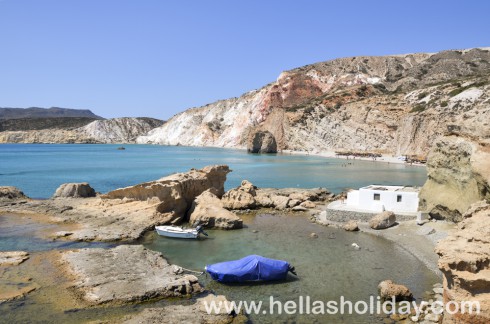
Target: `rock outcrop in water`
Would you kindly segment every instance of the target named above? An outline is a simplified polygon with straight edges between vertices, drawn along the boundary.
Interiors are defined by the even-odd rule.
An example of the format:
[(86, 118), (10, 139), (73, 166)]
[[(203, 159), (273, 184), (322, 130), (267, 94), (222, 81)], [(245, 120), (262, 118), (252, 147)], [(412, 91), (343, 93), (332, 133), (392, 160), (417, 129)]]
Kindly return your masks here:
[(105, 199), (128, 199), (156, 203), (156, 211), (162, 215), (163, 223), (181, 223), (185, 218), (185, 214), (190, 208), (195, 198), (210, 188), (214, 188), (217, 196), (220, 197), (224, 194), (224, 183), (226, 180), (226, 175), (231, 171), (227, 165), (217, 165), (215, 166), (207, 166), (200, 170), (193, 169), (185, 173), (179, 173), (168, 176), (156, 181), (148, 182), (129, 187), (114, 190), (102, 196)]
[(444, 290), (443, 298), (445, 303), (453, 301), (461, 305), (461, 302), (479, 302), (481, 307), (480, 314), (469, 314), (467, 309), (465, 314), (459, 312), (453, 315), (445, 312), (443, 323), (490, 323), (490, 205), (484, 202), (473, 204), (468, 212), (463, 215), (463, 221), (458, 224), (458, 230), (437, 244), (436, 251), (440, 257), (438, 265), (444, 276), (443, 286)]
[(391, 280), (385, 280), (380, 282), (378, 286), (379, 294), (382, 300), (390, 300), (394, 297), (396, 301), (402, 301), (404, 300), (409, 301), (413, 301), (413, 296), (409, 289), (405, 285), (396, 284)]
[(253, 184), (246, 180), (243, 180), (240, 186), (232, 189), (225, 193), (222, 198), (223, 206), (228, 209), (234, 210), (243, 209), (252, 209), (257, 207), (257, 203), (255, 199), (256, 195), (256, 188)]
[[(78, 225), (71, 231), (54, 233), (54, 237), (82, 241), (134, 241), (156, 225), (180, 223), (186, 221), (186, 215), (196, 197), (210, 188), (219, 198), (224, 192), (224, 183), (227, 175), (230, 171), (227, 165), (205, 167), (200, 170), (194, 170), (184, 173), (179, 173), (154, 181), (115, 190), (97, 197), (79, 199), (67, 198), (59, 198), (47, 200), (8, 200), (4, 202), (0, 199), (0, 213), (33, 213), (51, 216), (52, 221), (66, 223), (72, 223)], [(234, 219), (235, 226), (239, 227), (241, 223)]]
[(84, 300), (90, 303), (97, 304), (132, 302), (139, 302), (154, 299), (170, 297), (182, 297), (203, 291), (197, 279), (194, 275), (181, 275), (179, 267), (170, 265), (160, 253), (148, 250), (140, 245), (121, 245), (112, 249), (90, 248), (63, 252), (62, 258), (68, 269), (76, 278), (73, 287), (80, 292)]
[(52, 198), (82, 198), (95, 197), (96, 193), (94, 189), (87, 183), (66, 183), (59, 186)]
[(489, 147), (490, 141), (455, 135), (446, 136), (437, 141), (429, 154), (427, 167), (428, 171), (428, 179), (420, 193), (420, 210), (427, 211), (433, 218), (455, 221), (461, 221), (463, 215), (472, 203), (486, 199), (490, 199), (490, 151)]
[(223, 207), (223, 202), (214, 194), (215, 190), (209, 189), (200, 194), (193, 202), (191, 207), (188, 212), (189, 224), (199, 224), (206, 227), (226, 229), (235, 229), (243, 227), (243, 221), (233, 213)]
[(378, 57), (351, 57), (313, 64), (282, 73), (277, 80), (257, 90), (251, 91), (238, 98), (223, 100), (177, 114), (162, 126), (137, 139), (137, 143), (149, 143), (177, 145), (247, 148), (247, 139), (257, 129), (270, 132), (277, 142), (277, 149), (316, 152), (342, 150), (352, 150), (394, 154), (415, 154), (425, 156), (436, 139), (450, 130), (482, 137), (487, 132), (490, 109), (488, 102), (490, 95), (489, 79), (490, 63), (490, 52), (488, 48), (457, 51), (445, 51), (433, 54), (413, 54)]
[(11, 186), (0, 186), (0, 200), (7, 200), (18, 199), (27, 198), (22, 191), (15, 187)]
[(277, 153), (277, 145), (276, 141), (274, 137), (270, 132), (266, 131), (257, 131), (249, 136), (247, 147), (247, 151), (251, 153)]
[(287, 188), (283, 189), (265, 188), (258, 188), (248, 181), (244, 179), (240, 186), (232, 189), (225, 193), (222, 198), (223, 207), (232, 210), (239, 210), (263, 208), (274, 208), (278, 210), (283, 210), (289, 208), (299, 207), (299, 205), (308, 206), (301, 209), (304, 210), (314, 207), (312, 201), (324, 201), (331, 197), (331, 193), (327, 190), (322, 188), (308, 189), (299, 189)]

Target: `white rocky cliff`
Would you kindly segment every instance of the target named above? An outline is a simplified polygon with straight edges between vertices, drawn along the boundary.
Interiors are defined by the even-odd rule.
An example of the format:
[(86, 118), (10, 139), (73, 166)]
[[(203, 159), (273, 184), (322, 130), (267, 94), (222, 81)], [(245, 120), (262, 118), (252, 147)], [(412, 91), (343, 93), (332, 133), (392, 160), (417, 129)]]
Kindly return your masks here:
[(426, 155), (435, 139), (448, 132), (454, 131), (482, 136), (490, 121), (489, 89), (490, 53), (489, 49), (472, 49), (463, 51), (446, 51), (434, 54), (414, 54), (380, 57), (358, 57), (338, 59), (306, 66), (282, 73), (276, 81), (260, 89), (249, 92), (240, 97), (220, 101), (198, 108), (190, 109), (175, 116), (162, 126), (151, 130), (148, 134), (137, 138), (137, 143), (152, 143), (156, 144), (247, 148), (247, 139), (257, 131), (268, 131), (274, 135), (279, 151), (284, 149), (316, 152), (348, 149), (393, 154), (413, 154)]
[(12, 130), (0, 132), (0, 143), (110, 143), (118, 144), (127, 143), (134, 143), (137, 137), (148, 132), (152, 129), (162, 125), (162, 121), (150, 118), (131, 118), (117, 118), (102, 120), (95, 120), (81, 127), (66, 127), (63, 125), (55, 125), (45, 129), (23, 130)]

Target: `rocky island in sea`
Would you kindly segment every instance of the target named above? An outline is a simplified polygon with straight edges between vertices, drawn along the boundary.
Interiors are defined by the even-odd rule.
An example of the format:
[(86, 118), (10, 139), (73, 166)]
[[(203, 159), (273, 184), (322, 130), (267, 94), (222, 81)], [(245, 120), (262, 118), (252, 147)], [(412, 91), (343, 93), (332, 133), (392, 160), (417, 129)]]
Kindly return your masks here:
[[(369, 153), (380, 157), (378, 161), (394, 162), (398, 156), (427, 162), (428, 179), (420, 192), (419, 210), (428, 216), (428, 222), (402, 221), (388, 212), (378, 216), (370, 223), (354, 219), (342, 225), (319, 217), (329, 203), (345, 196), (331, 193), (326, 189), (284, 189), (258, 188), (246, 179), (236, 188), (225, 191), (224, 184), (230, 169), (225, 165), (207, 166), (99, 194), (87, 183), (66, 183), (49, 200), (27, 198), (18, 187), (0, 187), (0, 229), (10, 224), (35, 228), (36, 236), (65, 244), (65, 248), (36, 253), (19, 250), (0, 252), (0, 272), (2, 276), (0, 302), (7, 308), (31, 307), (17, 303), (38, 292), (63, 298), (50, 306), (67, 313), (94, 310), (107, 320), (134, 322), (230, 322), (247, 320), (240, 314), (208, 314), (201, 308), (202, 298), (225, 301), (228, 296), (211, 294), (196, 275), (185, 271), (181, 265), (169, 263), (164, 254), (145, 248), (140, 242), (156, 225), (200, 222), (207, 227), (228, 230), (247, 231), (246, 220), (266, 214), (291, 214), (311, 220), (318, 229), (309, 233), (312, 251), (325, 224), (334, 243), (337, 228), (380, 236), (427, 265), (427, 270), (441, 275), (440, 286), (436, 284), (430, 297), (434, 301), (451, 302), (478, 301), (482, 307), (479, 314), (455, 313), (391, 316), (391, 320), (410, 322), (483, 323), (490, 321), (490, 206), (489, 96), (490, 88), (490, 51), (485, 48), (393, 56), (344, 58), (310, 65), (282, 73), (275, 82), (237, 98), (220, 101), (180, 113), (166, 122), (145, 118), (123, 118), (104, 120), (86, 110), (79, 114), (56, 109), (46, 115), (35, 109), (21, 114), (14, 110), (1, 110), (0, 143), (129, 143), (247, 148), (251, 152), (296, 152), (332, 155), (336, 152)], [(407, 299), (428, 297), (414, 294), (408, 283), (383, 280), (379, 287), (381, 296), (395, 295)], [(378, 254), (357, 242), (351, 242), (344, 251)], [(131, 311), (129, 306), (155, 302), (151, 307)], [(165, 301), (180, 297), (183, 302), (175, 304)], [(382, 267), (376, 264), (371, 270)]]

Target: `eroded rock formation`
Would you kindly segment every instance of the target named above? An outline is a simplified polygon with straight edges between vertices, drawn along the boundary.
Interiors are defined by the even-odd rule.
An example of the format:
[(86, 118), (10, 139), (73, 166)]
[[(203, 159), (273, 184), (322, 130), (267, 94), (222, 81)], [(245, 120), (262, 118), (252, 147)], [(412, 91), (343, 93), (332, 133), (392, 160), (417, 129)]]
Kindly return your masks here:
[(225, 229), (234, 229), (243, 227), (243, 222), (240, 218), (230, 211), (224, 208), (223, 207), (223, 202), (214, 194), (215, 190), (210, 189), (205, 191), (201, 194), (193, 201), (192, 206), (189, 211), (189, 224), (197, 224), (198, 221), (200, 225), (207, 227), (211, 227)]
[(268, 131), (258, 131), (252, 134), (251, 134), (248, 140), (247, 147), (247, 151), (251, 153), (277, 153), (277, 144), (275, 139), (273, 135)]
[(114, 190), (102, 196), (105, 199), (127, 199), (152, 202), (157, 204), (156, 211), (161, 214), (165, 220), (164, 223), (178, 223), (183, 221), (186, 213), (191, 206), (195, 198), (208, 189), (214, 188), (217, 196), (221, 198), (224, 193), (224, 183), (226, 180), (226, 176), (230, 171), (229, 167), (225, 165), (217, 165), (215, 166), (207, 166), (200, 170), (192, 169), (190, 172), (174, 174), (155, 181), (148, 182), (124, 188)]
[(27, 198), (21, 190), (15, 187), (11, 186), (0, 186), (0, 200), (7, 200), (16, 199)]
[(225, 193), (222, 198), (223, 207), (232, 210), (266, 208), (274, 208), (278, 210), (283, 210), (289, 208), (301, 207), (299, 210), (303, 211), (315, 207), (314, 201), (324, 201), (329, 198), (331, 194), (328, 190), (320, 188), (310, 189), (305, 189), (287, 188), (283, 189), (265, 188), (258, 188), (248, 181), (244, 179), (240, 186), (232, 189)]
[(485, 199), (490, 199), (490, 148), (485, 141), (457, 135), (450, 135), (442, 138), (435, 143), (429, 155), (427, 167), (428, 171), (428, 179), (420, 193), (420, 210), (429, 212), (432, 217), (454, 221), (461, 221), (463, 215), (472, 203)]
[[(194, 170), (184, 173), (179, 173), (154, 181), (115, 190), (101, 196), (80, 199), (60, 198), (46, 200), (0, 199), (0, 212), (15, 213), (33, 213), (51, 216), (52, 221), (66, 223), (72, 223), (78, 225), (71, 231), (64, 231), (52, 234), (56, 238), (86, 241), (132, 241), (138, 239), (142, 234), (151, 229), (156, 225), (180, 223), (186, 220), (186, 213), (190, 208), (195, 198), (208, 189), (213, 189), (218, 198), (224, 194), (224, 183), (229, 169), (227, 165), (207, 166), (200, 170)], [(18, 191), (10, 188), (3, 190), (10, 196)], [(239, 226), (239, 221), (235, 221), (235, 226)], [(72, 197), (71, 188), (69, 192)]]
[(394, 297), (396, 301), (403, 301), (401, 300), (411, 301), (413, 298), (413, 296), (409, 289), (405, 285), (396, 284), (391, 280), (386, 280), (379, 283), (378, 288), (381, 299), (386, 300), (390, 300)]
[(490, 205), (484, 202), (480, 202), (473, 205), (463, 216), (463, 221), (458, 224), (458, 230), (437, 244), (436, 251), (440, 257), (438, 265), (444, 276), (443, 286), (444, 290), (444, 302), (448, 303), (453, 301), (461, 305), (461, 302), (480, 302), (480, 314), (468, 314), (468, 308), (465, 313), (458, 312), (453, 315), (445, 312), (443, 323), (490, 323)]
[(73, 198), (80, 198), (95, 197), (96, 193), (94, 189), (87, 183), (66, 183), (59, 186), (52, 198), (57, 198), (61, 197), (66, 198), (72, 197)]

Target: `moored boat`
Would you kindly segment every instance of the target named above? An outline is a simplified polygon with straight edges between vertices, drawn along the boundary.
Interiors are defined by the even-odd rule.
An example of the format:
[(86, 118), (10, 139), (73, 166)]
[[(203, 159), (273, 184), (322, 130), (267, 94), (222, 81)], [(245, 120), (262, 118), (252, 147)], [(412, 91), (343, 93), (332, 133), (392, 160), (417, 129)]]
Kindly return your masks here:
[(238, 260), (224, 262), (208, 265), (206, 265), (205, 269), (215, 281), (226, 283), (255, 281), (264, 281), (285, 280), (289, 271), (295, 275), (296, 275), (295, 268), (290, 265), (287, 261), (271, 259), (256, 255), (250, 255)]
[(201, 234), (208, 236), (203, 230), (201, 225), (194, 228), (186, 228), (175, 226), (156, 226), (155, 229), (159, 235), (168, 237), (177, 238), (191, 239), (195, 239), (199, 238)]

